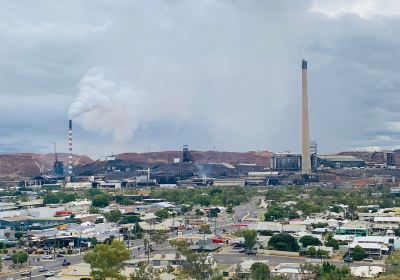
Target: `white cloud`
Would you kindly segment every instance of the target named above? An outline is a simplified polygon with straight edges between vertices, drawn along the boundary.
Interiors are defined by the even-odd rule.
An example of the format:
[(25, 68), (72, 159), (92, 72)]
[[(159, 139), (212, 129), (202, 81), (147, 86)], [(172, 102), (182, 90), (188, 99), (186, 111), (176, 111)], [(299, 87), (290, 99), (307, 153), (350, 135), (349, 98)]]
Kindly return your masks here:
[(309, 11), (321, 13), (328, 16), (333, 18), (342, 16), (348, 14), (354, 14), (366, 19), (370, 19), (377, 16), (400, 16), (400, 2), (397, 0), (313, 0), (313, 4)]

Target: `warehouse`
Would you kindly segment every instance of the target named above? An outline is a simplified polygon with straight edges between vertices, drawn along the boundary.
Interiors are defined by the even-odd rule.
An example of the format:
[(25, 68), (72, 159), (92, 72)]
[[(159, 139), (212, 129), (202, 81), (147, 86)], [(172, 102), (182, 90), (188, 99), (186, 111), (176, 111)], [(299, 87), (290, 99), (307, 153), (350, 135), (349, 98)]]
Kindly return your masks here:
[(362, 160), (353, 156), (347, 155), (322, 155), (318, 156), (318, 164), (324, 166), (324, 167), (337, 168), (356, 168), (365, 167), (365, 161)]

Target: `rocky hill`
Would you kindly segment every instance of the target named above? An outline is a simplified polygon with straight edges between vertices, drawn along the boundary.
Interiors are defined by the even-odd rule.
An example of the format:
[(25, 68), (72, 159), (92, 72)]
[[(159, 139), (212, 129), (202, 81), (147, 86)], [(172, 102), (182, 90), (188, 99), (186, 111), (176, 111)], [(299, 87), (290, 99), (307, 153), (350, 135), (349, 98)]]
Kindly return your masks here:
[[(54, 159), (54, 154), (49, 154), (20, 153), (16, 154), (0, 154), (0, 177), (5, 178), (29, 177), (37, 175), (53, 167)], [(269, 159), (272, 153), (265, 151), (235, 152), (203, 151), (190, 151), (193, 161), (199, 163), (229, 163), (233, 164), (244, 163), (255, 163), (259, 165), (265, 166), (269, 164)], [(130, 164), (141, 164), (158, 163), (163, 164), (172, 163), (175, 158), (181, 158), (183, 151), (165, 151), (161, 152), (141, 153), (123, 153), (116, 156), (116, 160), (123, 165)], [(98, 160), (94, 161), (87, 156), (77, 155), (73, 155), (73, 164), (78, 173), (101, 170), (103, 169), (106, 162)], [(59, 153), (59, 159), (64, 161), (64, 166), (67, 167), (68, 158), (68, 154)]]
[[(29, 177), (37, 175), (52, 168), (54, 163), (54, 154), (46, 154), (24, 153), (17, 153), (13, 154), (0, 154), (0, 177), (4, 178), (8, 178)], [(88, 157), (84, 155), (73, 155), (73, 165), (75, 166), (88, 164), (94, 161)], [(68, 154), (64, 153), (60, 153), (58, 156), (59, 160), (63, 161), (65, 168), (68, 164)]]

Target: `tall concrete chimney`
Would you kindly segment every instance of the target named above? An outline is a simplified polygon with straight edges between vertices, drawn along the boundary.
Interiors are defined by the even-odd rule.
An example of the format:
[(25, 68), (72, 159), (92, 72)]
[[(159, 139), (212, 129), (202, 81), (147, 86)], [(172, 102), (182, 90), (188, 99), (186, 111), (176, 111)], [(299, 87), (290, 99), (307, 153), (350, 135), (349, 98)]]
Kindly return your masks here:
[(302, 61), (302, 173), (310, 173), (311, 171), (310, 145), (309, 125), (308, 102), (308, 81), (307, 62), (304, 58)]
[(68, 173), (70, 175), (72, 175), (72, 120), (69, 120), (69, 126), (68, 143), (69, 156)]

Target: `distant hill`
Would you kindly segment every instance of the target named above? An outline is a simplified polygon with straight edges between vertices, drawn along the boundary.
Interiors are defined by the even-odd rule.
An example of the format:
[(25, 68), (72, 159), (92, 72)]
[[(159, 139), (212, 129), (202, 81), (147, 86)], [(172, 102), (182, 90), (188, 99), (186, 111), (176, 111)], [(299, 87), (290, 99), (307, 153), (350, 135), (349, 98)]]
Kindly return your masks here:
[[(6, 178), (29, 177), (37, 175), (53, 167), (54, 159), (54, 154), (17, 153), (15, 154), (0, 154), (0, 177)], [(266, 151), (234, 152), (204, 151), (190, 151), (192, 157), (195, 162), (202, 163), (229, 163), (233, 164), (244, 163), (253, 163), (264, 166), (269, 165), (269, 159), (273, 153)], [(139, 153), (123, 153), (116, 156), (116, 160), (124, 164), (139, 164), (159, 163), (164, 164), (173, 162), (174, 158), (181, 158), (183, 151), (161, 151), (163, 152)], [(97, 171), (103, 168), (106, 162), (99, 160), (94, 161), (85, 155), (73, 155), (73, 163), (78, 173), (88, 171)], [(63, 161), (66, 169), (68, 163), (68, 154), (64, 153), (58, 154), (59, 159)]]
[[(0, 154), (0, 177), (16, 178), (19, 177), (29, 177), (37, 175), (44, 171), (48, 170), (53, 168), (54, 160), (54, 154), (46, 154), (24, 153), (16, 153), (12, 154)], [(73, 155), (73, 165), (75, 166), (88, 164), (92, 162), (93, 160), (87, 156), (83, 155)], [(59, 153), (58, 156), (59, 160), (63, 161), (66, 169), (68, 163), (68, 153)]]

